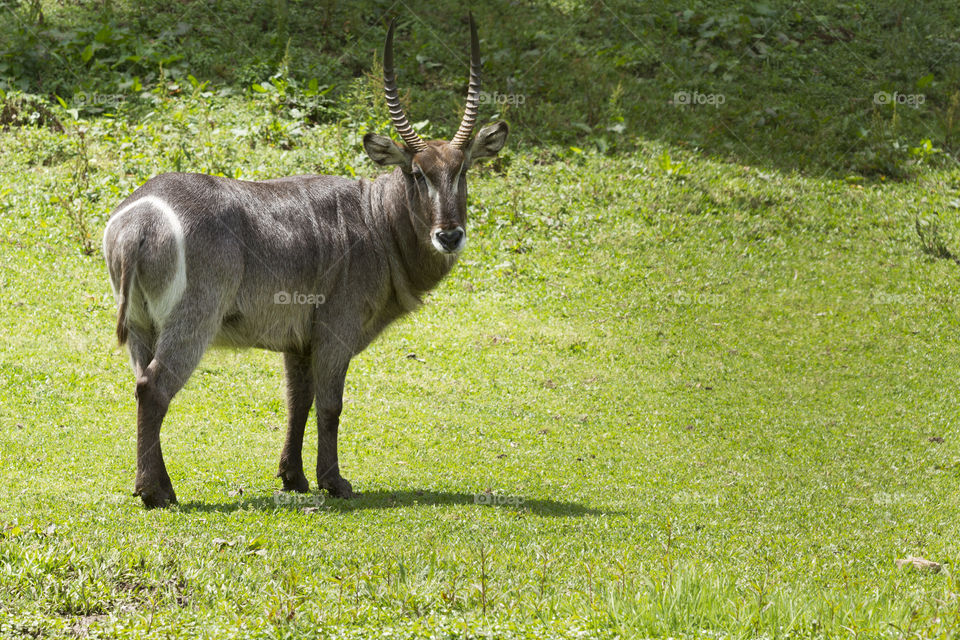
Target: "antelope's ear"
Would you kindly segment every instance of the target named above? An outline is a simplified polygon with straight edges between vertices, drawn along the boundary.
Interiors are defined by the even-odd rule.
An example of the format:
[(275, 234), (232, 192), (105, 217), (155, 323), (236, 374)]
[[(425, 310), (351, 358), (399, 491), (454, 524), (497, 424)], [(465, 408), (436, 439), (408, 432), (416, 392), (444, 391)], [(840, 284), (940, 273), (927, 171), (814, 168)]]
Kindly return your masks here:
[(504, 121), (500, 121), (482, 128), (471, 142), (469, 149), (469, 157), (471, 162), (478, 159), (492, 157), (496, 156), (505, 144), (508, 132), (508, 126)]
[(364, 134), (363, 143), (364, 147), (369, 157), (377, 164), (381, 166), (398, 165), (405, 171), (409, 171), (411, 168), (412, 155), (406, 150), (397, 145), (393, 140), (388, 137), (371, 133)]

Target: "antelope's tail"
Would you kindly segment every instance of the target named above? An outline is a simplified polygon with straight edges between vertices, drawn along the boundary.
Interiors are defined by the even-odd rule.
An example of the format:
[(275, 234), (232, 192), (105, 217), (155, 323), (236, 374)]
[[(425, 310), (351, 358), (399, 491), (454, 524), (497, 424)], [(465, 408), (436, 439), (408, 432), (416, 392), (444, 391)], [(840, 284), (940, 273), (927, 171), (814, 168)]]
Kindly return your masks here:
[(127, 316), (129, 303), (140, 250), (142, 242), (123, 243), (118, 247), (119, 251), (119, 273), (111, 274), (113, 278), (118, 308), (117, 313), (117, 320), (116, 333), (119, 345), (123, 346), (127, 343), (129, 331), (127, 323)]

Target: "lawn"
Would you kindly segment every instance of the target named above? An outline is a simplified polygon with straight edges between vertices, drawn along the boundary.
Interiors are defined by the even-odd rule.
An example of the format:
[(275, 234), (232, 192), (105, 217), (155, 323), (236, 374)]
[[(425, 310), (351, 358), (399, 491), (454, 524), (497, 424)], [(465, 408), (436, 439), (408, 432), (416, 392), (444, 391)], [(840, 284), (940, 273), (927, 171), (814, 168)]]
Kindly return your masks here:
[[(161, 437), (179, 505), (149, 512), (132, 496), (136, 437), (133, 375), (114, 337), (115, 307), (98, 241), (110, 209), (150, 175), (177, 169), (258, 179), (313, 171), (371, 177), (379, 173), (358, 142), (364, 130), (389, 131), (373, 61), (388, 10), (405, 17), (409, 29), (396, 41), (401, 86), (424, 131), (449, 138), (463, 100), (465, 61), (432, 64), (445, 50), (427, 29), (434, 20), (467, 47), (459, 5), (426, 10), (369, 1), (348, 25), (344, 8), (268, 3), (214, 20), (190, 2), (179, 17), (140, 3), (0, 5), (33, 33), (6, 22), (7, 53), (56, 27), (64, 33), (48, 79), (26, 57), (1, 54), (0, 160), (0, 636), (20, 638), (72, 637), (747, 638), (923, 638), (960, 636), (960, 414), (956, 255), (960, 255), (960, 178), (955, 149), (959, 10), (946, 3), (923, 11), (890, 6), (708, 3), (643, 11), (628, 3), (493, 3), (475, 9), (488, 56), (486, 89), (525, 97), (502, 112), (513, 128), (505, 152), (470, 175), (470, 244), (457, 267), (418, 311), (393, 325), (350, 365), (340, 434), (341, 467), (359, 498), (280, 494), (276, 468), (286, 425), (281, 357), (264, 351), (210, 351), (173, 405)], [(218, 25), (252, 30), (235, 66), (216, 38)], [(559, 76), (563, 65), (599, 75), (577, 95), (563, 97), (579, 80)], [(313, 11), (336, 33), (311, 44), (304, 23)], [(682, 91), (724, 97), (722, 104), (672, 104)], [(917, 106), (874, 101), (879, 91), (925, 97)], [(897, 566), (910, 555), (938, 562), (939, 572)], [(308, 424), (304, 467), (314, 467), (317, 430)], [(870, 57), (899, 36), (914, 46)], [(343, 66), (328, 66), (338, 50), (356, 42)], [(498, 31), (495, 10), (514, 11)], [(542, 61), (525, 55), (543, 41)], [(544, 73), (517, 72), (536, 61)]]

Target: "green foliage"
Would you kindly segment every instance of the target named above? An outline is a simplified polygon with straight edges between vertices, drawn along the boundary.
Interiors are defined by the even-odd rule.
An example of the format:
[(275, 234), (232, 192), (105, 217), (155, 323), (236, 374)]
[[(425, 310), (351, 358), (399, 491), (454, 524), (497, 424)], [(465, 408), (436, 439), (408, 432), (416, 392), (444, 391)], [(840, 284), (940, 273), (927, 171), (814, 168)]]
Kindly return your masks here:
[(100, 191), (91, 189), (91, 170), (86, 127), (76, 126), (70, 133), (75, 145), (72, 155), (74, 156), (74, 167), (67, 183), (72, 188), (68, 194), (51, 196), (50, 200), (51, 204), (59, 204), (64, 210), (74, 228), (78, 242), (83, 253), (88, 256), (94, 254), (96, 244), (93, 237), (87, 208), (99, 199)]
[(45, 100), (40, 96), (14, 91), (4, 91), (0, 88), (0, 128), (35, 126), (44, 126), (59, 131), (63, 130), (62, 124), (56, 118)]
[(102, 21), (71, 26), (63, 29), (33, 21), (29, 11), (7, 8), (4, 12), (6, 19), (2, 28), (5, 45), (0, 51), (0, 89), (5, 87), (68, 95), (80, 92), (117, 93), (133, 78), (143, 76), (143, 81), (150, 82), (156, 78), (158, 69), (175, 63), (182, 56), (160, 52), (176, 48), (176, 39), (189, 31), (189, 25), (184, 24), (152, 41), (146, 40), (129, 27), (109, 22), (110, 14), (98, 16)]
[(671, 176), (680, 176), (689, 175), (689, 173), (686, 169), (685, 163), (681, 162), (674, 162), (671, 157), (668, 151), (664, 150), (657, 159), (657, 165), (664, 174)]
[[(960, 25), (954, 5), (946, 0), (900, 8), (854, 4), (767, 2), (675, 2), (649, 7), (613, 0), (597, 12), (587, 3), (534, 3), (476, 8), (483, 39), (486, 84), (482, 118), (508, 118), (518, 140), (595, 149), (605, 153), (630, 152), (638, 135), (741, 162), (843, 176), (853, 173), (873, 178), (906, 179), (916, 176), (923, 139), (939, 152), (922, 161), (946, 167), (957, 158), (960, 48), (952, 34)], [(136, 102), (165, 80), (185, 82), (188, 75), (238, 93), (256, 92), (277, 117), (261, 130), (271, 144), (289, 145), (308, 126), (352, 120), (359, 128), (378, 125), (369, 112), (378, 84), (366, 82), (386, 24), (388, 3), (304, 3), (281, 0), (253, 4), (232, 0), (216, 5), (162, 5), (144, 0), (73, 5), (5, 4), (0, 29), (0, 89), (59, 96), (85, 113), (109, 112), (118, 101)], [(466, 72), (462, 56), (467, 40), (459, 4), (444, 2), (422, 14), (401, 11), (396, 45), (398, 74), (415, 122), (430, 122), (431, 135), (450, 136), (460, 114)], [(677, 94), (707, 96), (710, 102), (677, 104)], [(880, 95), (904, 97), (911, 102), (876, 104)]]
[(926, 216), (924, 217), (918, 217), (915, 221), (915, 227), (923, 252), (935, 258), (958, 261), (958, 259), (948, 246), (949, 242), (943, 237), (939, 217), (933, 216)]

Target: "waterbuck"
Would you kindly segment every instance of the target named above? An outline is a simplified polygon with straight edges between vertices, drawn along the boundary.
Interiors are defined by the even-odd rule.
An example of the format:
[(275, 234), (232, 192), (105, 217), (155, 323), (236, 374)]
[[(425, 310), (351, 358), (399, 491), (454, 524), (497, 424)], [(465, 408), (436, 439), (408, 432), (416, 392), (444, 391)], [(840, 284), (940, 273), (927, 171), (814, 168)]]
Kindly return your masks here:
[(136, 381), (137, 417), (137, 468), (134, 491), (149, 508), (177, 502), (161, 452), (160, 429), (169, 406), (210, 346), (257, 347), (284, 353), (289, 424), (277, 471), (285, 490), (308, 492), (301, 451), (305, 426), (311, 406), (315, 406), (319, 436), (316, 475), (319, 487), (342, 499), (353, 496), (351, 484), (341, 476), (336, 448), (345, 377), (351, 357), (363, 350), (389, 323), (421, 304), (421, 295), (435, 287), (454, 265), (466, 242), (467, 169), (478, 159), (495, 156), (505, 144), (508, 128), (503, 121), (484, 127), (471, 139), (477, 121), (481, 64), (477, 31), (470, 15), (471, 55), (468, 94), (462, 121), (452, 141), (423, 141), (411, 126), (400, 105), (393, 66), (392, 48), (395, 20), (388, 28), (383, 56), (384, 88), (392, 124), (404, 142), (402, 147), (388, 137), (367, 133), (362, 142), (373, 162), (396, 169), (371, 181), (321, 175), (306, 175), (253, 182), (196, 174), (170, 173), (151, 178), (117, 207), (104, 232), (104, 253), (118, 307), (117, 335), (121, 345), (127, 344)]

